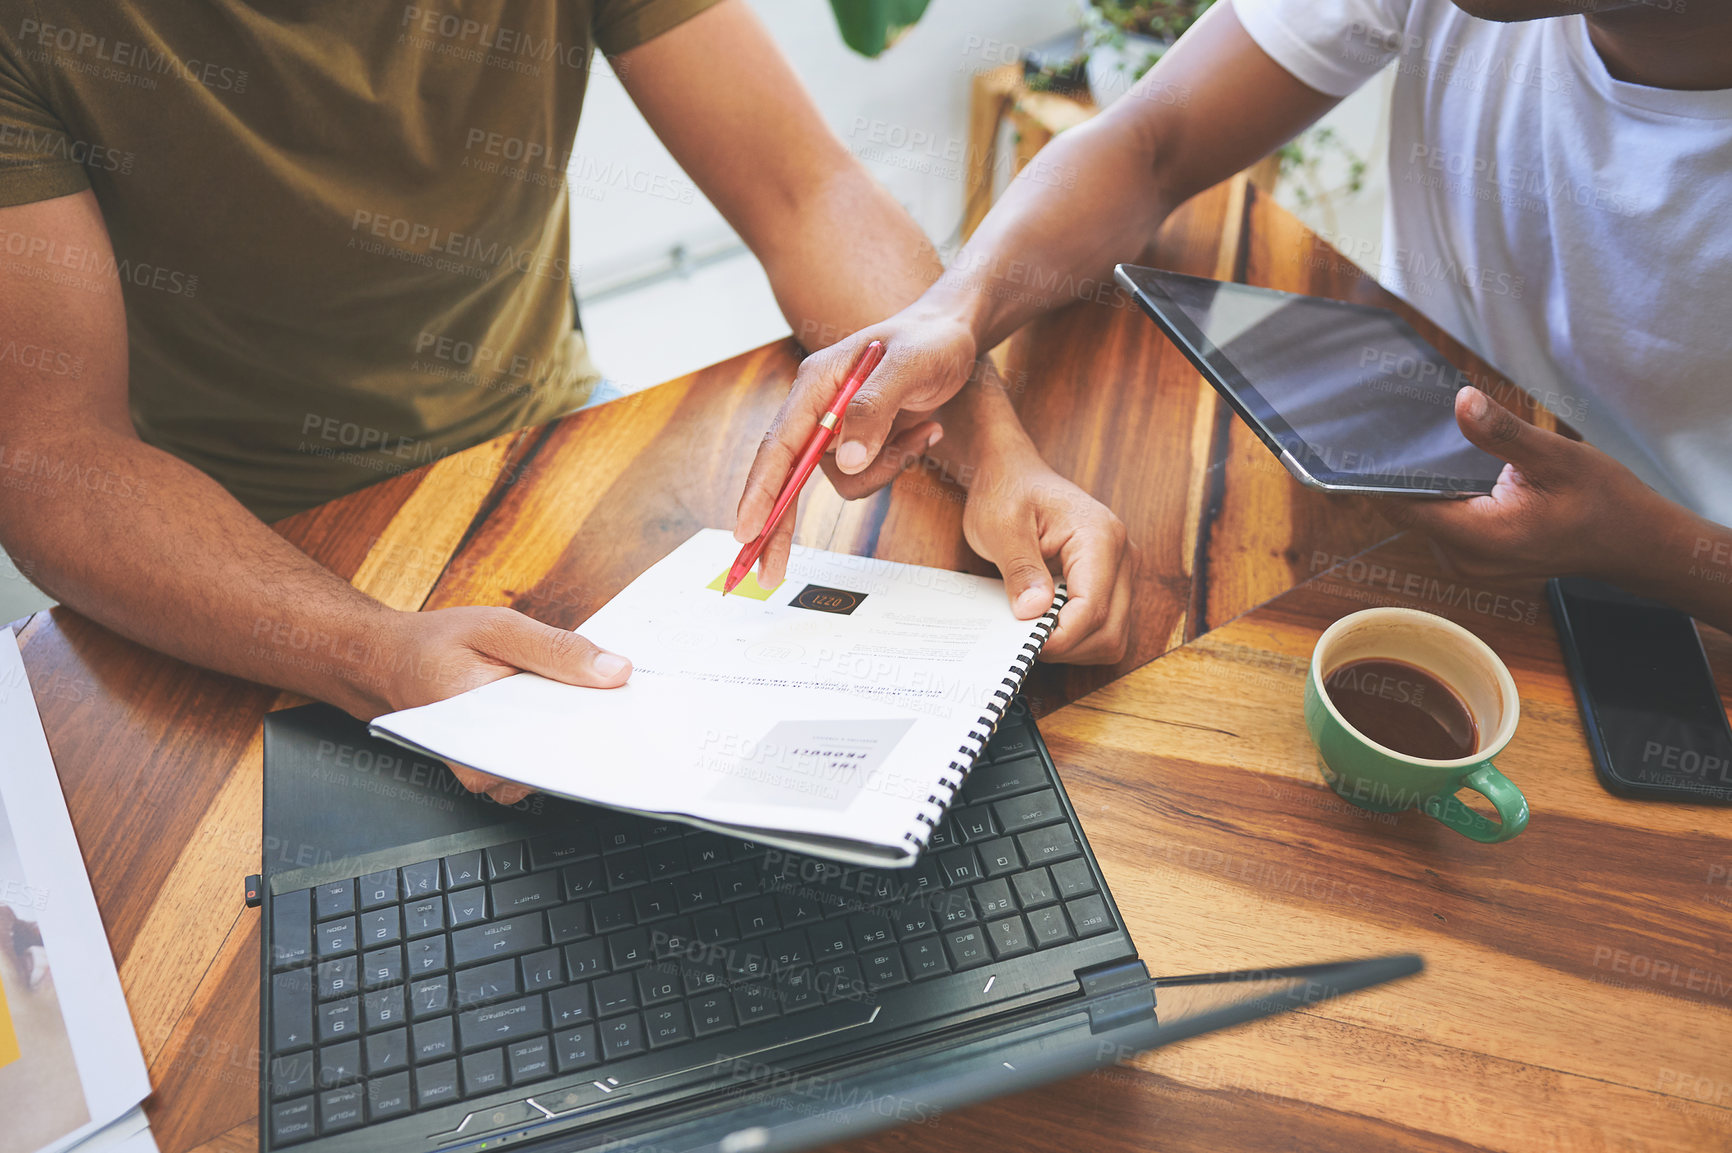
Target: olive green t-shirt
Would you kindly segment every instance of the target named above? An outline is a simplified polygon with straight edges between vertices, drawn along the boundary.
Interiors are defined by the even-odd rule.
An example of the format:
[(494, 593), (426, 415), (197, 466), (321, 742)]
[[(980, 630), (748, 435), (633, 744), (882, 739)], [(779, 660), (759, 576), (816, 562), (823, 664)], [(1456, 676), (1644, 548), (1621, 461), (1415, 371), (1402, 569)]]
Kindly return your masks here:
[(0, 270), (72, 283), (119, 278), (128, 318), (131, 414), (141, 437), (208, 472), (260, 516), (273, 520), (519, 426), (545, 421), (583, 403), (597, 378), (574, 324), (566, 175), (594, 50), (620, 54), (683, 21), (717, 0), (425, 0), (391, 4), (334, 0), (0, 0), (0, 207), (94, 190), (112, 240), (113, 260), (0, 227)]

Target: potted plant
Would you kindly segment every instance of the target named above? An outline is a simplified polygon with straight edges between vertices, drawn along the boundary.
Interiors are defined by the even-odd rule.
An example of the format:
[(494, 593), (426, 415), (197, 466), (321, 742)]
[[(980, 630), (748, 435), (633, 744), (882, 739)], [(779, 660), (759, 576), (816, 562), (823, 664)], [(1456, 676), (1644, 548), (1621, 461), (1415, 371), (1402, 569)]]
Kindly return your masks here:
[(1123, 95), (1214, 2), (1210, 0), (1091, 0), (1080, 11), (1088, 53), (1086, 71), (1091, 98), (1102, 109)]

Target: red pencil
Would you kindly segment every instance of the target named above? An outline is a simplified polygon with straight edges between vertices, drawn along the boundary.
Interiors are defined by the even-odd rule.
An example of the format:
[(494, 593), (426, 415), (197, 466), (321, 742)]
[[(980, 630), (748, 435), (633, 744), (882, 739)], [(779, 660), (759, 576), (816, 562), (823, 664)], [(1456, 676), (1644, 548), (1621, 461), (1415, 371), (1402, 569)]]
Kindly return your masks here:
[(873, 340), (862, 352), (834, 401), (820, 421), (797, 460), (760, 534), (740, 551), (724, 582), (723, 595), (731, 592), (750, 571), (758, 559), (770, 535), (782, 517), (796, 501), (798, 495), (835, 435), (847, 406), (883, 357), (885, 348), (882, 342)]

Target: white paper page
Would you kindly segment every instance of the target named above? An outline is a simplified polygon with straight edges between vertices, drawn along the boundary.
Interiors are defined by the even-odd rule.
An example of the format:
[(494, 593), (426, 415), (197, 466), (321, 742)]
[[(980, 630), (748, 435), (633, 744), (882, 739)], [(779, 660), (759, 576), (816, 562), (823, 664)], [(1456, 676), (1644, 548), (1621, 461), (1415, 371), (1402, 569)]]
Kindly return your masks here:
[[(33, 1148), (58, 1148), (91, 1136), (138, 1104), (150, 1091), (145, 1065), (14, 635), (0, 627), (0, 904), (7, 907), (0, 917), (23, 928), (0, 939), (0, 948), (39, 935), (48, 966), (48, 978), (34, 984), (16, 961), (0, 964), (10, 1030), (16, 1045), (16, 1059), (0, 1067), (0, 1116), (43, 1120)], [(77, 1083), (66, 1082), (63, 1056), (69, 1048)], [(10, 1153), (8, 1126), (0, 1125), (0, 1148)], [(13, 1140), (22, 1141), (21, 1127), (9, 1129)], [(9, 1100), (14, 1092), (26, 1093), (28, 1100)]]
[(785, 581), (765, 599), (720, 594), (717, 582), (739, 549), (728, 533), (704, 529), (651, 568), (577, 630), (597, 644), (633, 659), (635, 672), (628, 686), (611, 690), (575, 688), (523, 673), (441, 703), (380, 717), (375, 728), (450, 759), (557, 793), (610, 805), (742, 826), (852, 839), (898, 847), (980, 718), (1036, 627), (1013, 616), (1000, 580), (796, 548)]

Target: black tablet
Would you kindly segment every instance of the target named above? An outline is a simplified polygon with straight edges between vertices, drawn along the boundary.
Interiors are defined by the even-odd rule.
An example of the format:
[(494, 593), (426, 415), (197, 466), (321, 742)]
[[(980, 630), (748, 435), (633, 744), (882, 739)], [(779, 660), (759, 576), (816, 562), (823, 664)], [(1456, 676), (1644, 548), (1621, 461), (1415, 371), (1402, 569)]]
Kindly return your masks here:
[(1472, 378), (1451, 364), (1402, 319), (1388, 310), (1120, 264), (1115, 276), (1301, 484), (1325, 490), (1429, 496), (1468, 496), (1491, 492), (1503, 463), (1472, 445), (1458, 429), (1452, 408), (1456, 392)]

